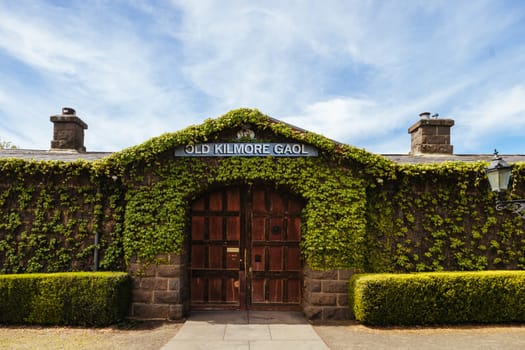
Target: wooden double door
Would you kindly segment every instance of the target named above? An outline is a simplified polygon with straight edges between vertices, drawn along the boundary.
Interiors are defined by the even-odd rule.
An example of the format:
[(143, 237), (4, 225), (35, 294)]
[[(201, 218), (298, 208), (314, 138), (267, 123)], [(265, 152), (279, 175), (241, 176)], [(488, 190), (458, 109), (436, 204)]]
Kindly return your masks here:
[(191, 309), (229, 309), (300, 310), (302, 283), (302, 263), (299, 245), (301, 237), (301, 221), (300, 216), (303, 205), (301, 201), (288, 194), (264, 187), (233, 187), (207, 193), (192, 203), (191, 212), (191, 245), (189, 262)]

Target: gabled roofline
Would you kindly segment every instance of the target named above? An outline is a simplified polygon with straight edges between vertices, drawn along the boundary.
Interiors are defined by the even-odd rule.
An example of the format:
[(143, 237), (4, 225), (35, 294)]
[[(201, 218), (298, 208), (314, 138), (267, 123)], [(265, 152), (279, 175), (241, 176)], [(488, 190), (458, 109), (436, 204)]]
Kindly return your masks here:
[[(202, 124), (192, 125), (178, 131), (163, 134), (149, 139), (138, 145), (114, 152), (89, 152), (83, 153), (59, 150), (42, 151), (38, 150), (6, 149), (0, 150), (0, 159), (10, 158), (40, 161), (64, 161), (68, 162), (78, 160), (95, 161), (100, 160), (132, 162), (142, 159), (154, 157), (155, 155), (184, 144), (193, 143), (205, 143), (212, 134), (247, 123), (251, 123), (263, 128), (267, 128), (277, 135), (313, 145), (326, 154), (332, 153), (336, 157), (359, 162), (367, 166), (376, 166), (383, 167), (379, 163), (386, 163), (390, 162), (402, 164), (439, 163), (447, 161), (472, 162), (479, 161), (488, 161), (492, 160), (492, 155), (433, 155), (387, 154), (379, 155), (326, 137), (264, 114), (256, 109), (243, 108), (230, 111), (219, 117), (206, 119)], [(525, 162), (525, 155), (503, 155), (508, 162)]]

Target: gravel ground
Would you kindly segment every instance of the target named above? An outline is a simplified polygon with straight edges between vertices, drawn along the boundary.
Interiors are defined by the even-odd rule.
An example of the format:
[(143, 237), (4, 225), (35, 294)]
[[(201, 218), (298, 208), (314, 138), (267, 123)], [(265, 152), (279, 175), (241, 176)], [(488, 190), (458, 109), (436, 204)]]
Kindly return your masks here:
[(468, 326), (432, 327), (386, 328), (376, 328), (368, 327), (354, 323), (348, 324), (316, 325), (315, 329), (331, 350), (344, 350), (348, 349), (357, 350), (371, 349), (376, 350), (400, 350), (413, 349), (436, 350), (450, 349), (459, 350), (508, 350), (525, 349), (525, 325), (481, 326), (477, 325)]
[(0, 349), (18, 350), (49, 349), (79, 350), (83, 349), (98, 350), (118, 349), (135, 350), (158, 350), (176, 334), (183, 323), (151, 322), (136, 322), (123, 325), (104, 328), (43, 327), (31, 326), (0, 326)]

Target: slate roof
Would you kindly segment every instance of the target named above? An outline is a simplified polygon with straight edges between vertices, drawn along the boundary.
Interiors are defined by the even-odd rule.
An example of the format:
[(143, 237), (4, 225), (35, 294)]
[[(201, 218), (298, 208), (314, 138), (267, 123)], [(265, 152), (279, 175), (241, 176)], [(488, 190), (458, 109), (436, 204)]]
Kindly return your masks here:
[(92, 161), (106, 157), (112, 154), (112, 152), (87, 152), (83, 153), (75, 151), (63, 150), (51, 150), (47, 151), (43, 150), (9, 149), (2, 149), (0, 152), (0, 158), (10, 158), (32, 160), (42, 161), (55, 160), (69, 162), (81, 159), (83, 160)]
[[(13, 149), (2, 149), (0, 152), (0, 158), (11, 158), (42, 161), (54, 160), (70, 162), (80, 159), (88, 161), (92, 161), (104, 158), (112, 154), (112, 152), (87, 152), (83, 153), (74, 151), (64, 150), (35, 150)], [(470, 154), (444, 155), (418, 155), (396, 154), (383, 154), (383, 156), (391, 160), (396, 163), (403, 164), (412, 164), (439, 163), (447, 161), (471, 162), (480, 161), (492, 161), (493, 154), (478, 155)], [(525, 154), (521, 155), (501, 155), (508, 163), (525, 162)]]
[[(441, 155), (432, 155), (428, 154), (422, 155), (413, 155), (391, 154), (384, 154), (383, 156), (391, 160), (396, 163), (403, 164), (414, 164), (435, 163), (439, 163), (447, 161), (467, 162), (486, 161), (490, 162), (493, 158), (493, 154), (478, 155), (474, 154)], [(511, 155), (499, 154), (503, 159), (509, 163), (521, 162), (525, 162), (525, 155)]]

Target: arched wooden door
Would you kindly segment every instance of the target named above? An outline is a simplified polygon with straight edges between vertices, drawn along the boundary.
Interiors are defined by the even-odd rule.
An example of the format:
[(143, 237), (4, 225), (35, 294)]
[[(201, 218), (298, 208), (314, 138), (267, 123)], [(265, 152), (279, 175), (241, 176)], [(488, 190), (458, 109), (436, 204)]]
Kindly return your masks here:
[(235, 187), (227, 188), (206, 194), (193, 202), (191, 209), (191, 243), (189, 267), (192, 309), (222, 309), (226, 308), (239, 309), (290, 310), (300, 309), (302, 284), (302, 265), (299, 245), (301, 237), (300, 216), (303, 204), (298, 199), (270, 188)]

